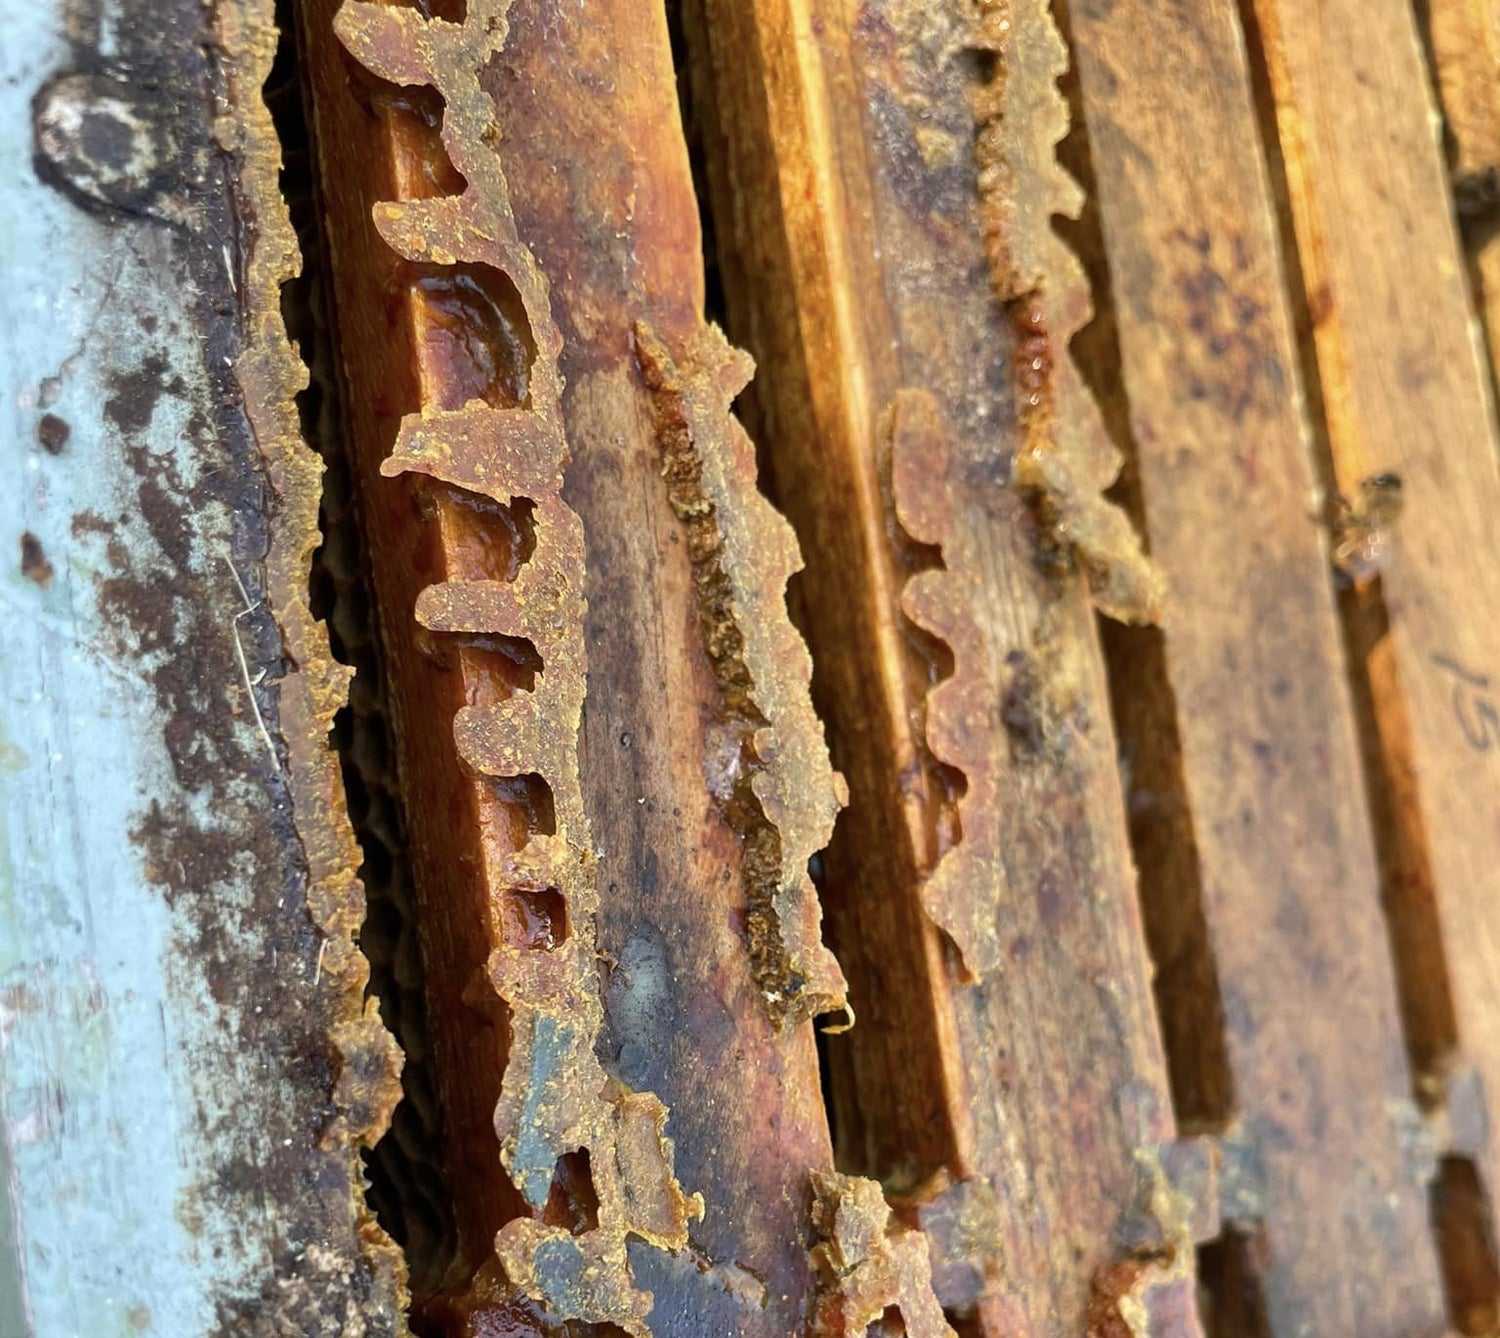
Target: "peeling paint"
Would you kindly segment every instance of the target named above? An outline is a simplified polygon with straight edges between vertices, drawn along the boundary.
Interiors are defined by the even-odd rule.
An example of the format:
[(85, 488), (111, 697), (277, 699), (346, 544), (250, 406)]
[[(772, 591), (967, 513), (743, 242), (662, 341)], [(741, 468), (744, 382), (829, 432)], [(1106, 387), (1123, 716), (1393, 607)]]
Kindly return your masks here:
[[(0, 1243), (30, 1311), (15, 1332), (336, 1334), (386, 1338), (402, 1329), (390, 1248), (363, 1213), (359, 1141), (380, 1124), (385, 1034), (365, 1015), (363, 962), (353, 944), (363, 898), (339, 851), (348, 834), (316, 719), (322, 679), (318, 630), (305, 615), (309, 533), (315, 542), (320, 466), (295, 435), (294, 385), (239, 375), (286, 346), (279, 315), (277, 144), (256, 115), (273, 39), (269, 5), (106, 2), (12, 12), (0, 61), (9, 135), (0, 137), (0, 187), (18, 204), (1, 251), (2, 445), (19, 486), (0, 496), (0, 527), (11, 546), (24, 531), (37, 541), (30, 580), (13, 563), (0, 576), (8, 632), (0, 662), (0, 718), (33, 765), (0, 777), (3, 790), (0, 996), (24, 985), (39, 1006), (7, 1013), (0, 1041), (0, 1109), (14, 1237)], [(39, 563), (51, 564), (51, 587), (38, 589)]]

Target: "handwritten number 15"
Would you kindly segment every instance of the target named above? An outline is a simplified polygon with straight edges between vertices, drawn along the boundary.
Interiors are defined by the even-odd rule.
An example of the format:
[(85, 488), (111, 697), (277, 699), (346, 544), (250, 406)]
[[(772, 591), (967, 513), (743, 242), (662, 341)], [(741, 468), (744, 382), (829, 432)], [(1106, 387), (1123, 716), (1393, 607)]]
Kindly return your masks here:
[(1465, 668), (1444, 654), (1437, 654), (1432, 657), (1434, 664), (1452, 675), (1455, 680), (1452, 699), (1455, 718), (1467, 743), (1474, 751), (1484, 753), (1500, 747), (1500, 711), (1490, 693), (1491, 685), (1489, 677)]

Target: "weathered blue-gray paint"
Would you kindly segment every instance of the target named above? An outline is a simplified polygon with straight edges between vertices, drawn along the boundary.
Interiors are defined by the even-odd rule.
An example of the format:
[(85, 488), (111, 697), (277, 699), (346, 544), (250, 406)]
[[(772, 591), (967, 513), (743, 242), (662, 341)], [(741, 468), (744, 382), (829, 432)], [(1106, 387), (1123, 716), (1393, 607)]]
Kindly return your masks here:
[[(321, 1146), (332, 1078), (317, 992), (318, 950), (286, 797), (244, 679), (268, 677), (260, 706), (273, 733), (280, 642), (263, 607), (246, 616), (237, 577), (258, 605), (264, 494), (254, 447), (232, 389), (239, 240), (227, 224), (228, 170), (212, 146), (202, 6), (0, 0), (0, 1173), (0, 1338), (283, 1333), (386, 1334), (400, 1327), (387, 1296), (363, 1276), (349, 1211), (348, 1163)], [(130, 181), (34, 170), (33, 100), (71, 70), (88, 96), (117, 88), (124, 101), (105, 110), (118, 129), (178, 98), (193, 114), (182, 126), (151, 122), (142, 150), (180, 152), (135, 196)], [(69, 424), (62, 451), (48, 451), (37, 434), (45, 413)], [(74, 109), (53, 107), (64, 136)], [(23, 571), (23, 534), (36, 540)]]
[[(171, 346), (190, 322), (180, 296), (160, 287), (167, 242), (149, 222), (120, 224), (87, 214), (39, 181), (32, 167), (31, 98), (71, 58), (57, 6), (5, 0), (0, 19), (0, 354), (5, 396), (0, 412), (0, 620), (0, 1065), (0, 1094), (10, 1213), (7, 1267), (17, 1279), (0, 1297), (0, 1334), (199, 1334), (213, 1328), (212, 1297), (250, 1265), (238, 1249), (214, 1259), (212, 1231), (194, 1235), (186, 1221), (199, 1158), (197, 1094), (185, 1065), (195, 1028), (216, 1025), (212, 1006), (188, 1007), (193, 988), (162, 892), (147, 880), (132, 836), (146, 797), (171, 784), (158, 705), (135, 657), (121, 656), (105, 638), (98, 604), (103, 534), (73, 534), (75, 516), (129, 516), (128, 470), (103, 412), (110, 374), (130, 351), (116, 341), (141, 310), (157, 314), (160, 345), (173, 365), (191, 369), (197, 355)], [(20, 570), (22, 532), (34, 534), (54, 572), (47, 587)], [(151, 427), (152, 448), (171, 456), (183, 442), (180, 415), (165, 412)], [(51, 455), (37, 439), (42, 413), (51, 412), (72, 428), (61, 455)], [(128, 519), (117, 529), (120, 543), (147, 544), (140, 521)]]

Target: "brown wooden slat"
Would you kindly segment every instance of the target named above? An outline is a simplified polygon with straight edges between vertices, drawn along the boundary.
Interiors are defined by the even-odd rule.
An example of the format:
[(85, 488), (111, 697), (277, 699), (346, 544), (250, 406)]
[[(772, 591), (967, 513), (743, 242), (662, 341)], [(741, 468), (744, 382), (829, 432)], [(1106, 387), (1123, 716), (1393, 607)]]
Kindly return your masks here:
[(460, 1268), (470, 1273), (487, 1254), (496, 1229), (519, 1210), (517, 1195), (503, 1175), (492, 1125), (505, 1049), (503, 1030), (471, 1024), (462, 991), (483, 968), (487, 898), (473, 844), (450, 839), (455, 826), (474, 828), (477, 799), (443, 725), (466, 699), (465, 670), (439, 666), (423, 654), (412, 612), (419, 590), (446, 570), (419, 515), (417, 493), (405, 484), (367, 487), (394, 440), (401, 415), (421, 403), (420, 371), (412, 351), (419, 343), (401, 260), (375, 233), (370, 211), (378, 201), (400, 198), (422, 167), (416, 97), (402, 100), (362, 79), (331, 30), (337, 3), (308, 4), (299, 16), (317, 138), (323, 146), (324, 217), (347, 400), (347, 440), (373, 572), (393, 720), (409, 721), (430, 712), (438, 721), (426, 730), (403, 728), (398, 766), (411, 827), (414, 876), (419, 889), (442, 888), (441, 914), (429, 914), (430, 892), (417, 903), (424, 958), (444, 964), (427, 978), (441, 1105), (451, 1159), (443, 1170), (468, 1188), (457, 1202)]
[[(836, 788), (806, 703), (805, 658), (778, 607), (793, 547), (753, 489), (752, 456), (725, 413), (735, 361), (705, 338), (697, 215), (676, 110), (666, 28), (660, 11), (625, 3), (568, 8), (471, 0), (464, 30), (397, 7), (348, 9), (341, 30), (380, 73), (411, 83), (438, 81), (448, 104), (371, 82), (335, 41), (332, 0), (309, 0), (304, 25), (326, 173), (328, 218), (350, 396), (350, 430), (372, 549), (409, 810), (453, 1189), (464, 1238), (451, 1292), (487, 1261), (498, 1229), (511, 1288), (488, 1267), (462, 1306), (428, 1305), (445, 1323), (551, 1324), (570, 1315), (640, 1328), (633, 1287), (653, 1292), (652, 1334), (800, 1332), (817, 1289), (810, 1172), (832, 1170), (809, 1010), (834, 1004), (838, 973), (823, 959), (804, 865), (836, 807)], [(548, 1141), (556, 1102), (634, 1111), (647, 1091), (665, 1103), (682, 1186), (712, 1190), (686, 1244), (639, 1222), (651, 1138), (585, 1136), (593, 1164), (563, 1157), (545, 1207), (527, 1178), (532, 1130)], [(533, 744), (480, 728), (525, 690), (563, 692), (574, 638), (587, 655), (588, 693), (572, 776), (568, 718), (542, 719)], [(485, 777), (488, 756), (525, 745), (546, 752), (564, 885), (514, 876), (549, 820), (534, 786)], [(729, 701), (721, 659), (729, 629), (706, 618), (705, 587), (731, 621), (758, 600), (742, 654), (753, 659), (764, 630), (783, 627), (774, 665), (757, 659), (751, 702)], [(771, 934), (796, 968), (777, 997), (751, 963), (756, 914), (746, 888), (774, 857)], [(687, 516), (716, 523), (724, 586), (703, 573), (716, 536), (689, 527), (663, 474), (668, 444), (698, 456), (704, 480), (688, 479)], [(440, 226), (380, 203), (452, 195), (468, 185), (469, 224)], [(422, 404), (460, 416), (434, 422), (429, 456), (414, 446), (428, 421), (406, 418), (402, 462), (435, 472), (383, 477), (400, 418)], [(555, 1077), (543, 1031), (590, 1026), (598, 1035)], [(554, 597), (563, 614), (531, 635), (541, 667), (501, 631)], [(547, 1003), (551, 950), (590, 945), (561, 1002)], [(545, 435), (560, 425), (572, 460), (560, 501), (547, 492)], [(499, 414), (537, 436), (518, 453), (471, 446)], [(566, 570), (572, 520), (580, 518), (587, 569), (575, 591)], [(744, 773), (775, 836), (772, 856), (736, 781)], [(605, 1250), (602, 1270), (577, 1283), (570, 1261), (590, 1247)], [(427, 261), (404, 264), (370, 224), (374, 208), (392, 237)], [(532, 1315), (514, 1287), (549, 1297), (551, 1321)], [(718, 489), (716, 509), (694, 510), (698, 485)], [(664, 349), (649, 366), (639, 350), (647, 328)], [(523, 495), (535, 501), (535, 556), (529, 545)], [(539, 1076), (500, 1074), (526, 1053)], [(746, 717), (754, 709), (757, 757), (746, 754)], [(601, 1198), (597, 1225), (588, 1219), (588, 1179)], [(588, 1086), (593, 1052), (611, 1085)], [(693, 431), (669, 438), (674, 413)]]
[[(1286, 0), (1254, 0), (1278, 128), (1337, 487), (1351, 499), (1373, 475), (1398, 472), (1405, 500), (1379, 585), (1345, 601), (1357, 680), (1378, 741), (1370, 761), (1389, 819), (1385, 851), (1387, 897), (1404, 966), (1408, 1039), (1432, 1091), (1474, 1094), (1474, 1101), (1452, 1105), (1454, 1151), (1473, 1158), (1491, 1196), (1500, 1164), (1485, 1112), (1500, 1082), (1500, 633), (1500, 546), (1495, 525), (1500, 485), (1490, 379), (1480, 353), (1417, 31), (1405, 3), (1332, 0), (1315, 10)], [(1478, 1083), (1454, 1082), (1470, 1065)]]
[(1425, 19), (1425, 34), (1444, 117), (1458, 218), (1464, 234), (1475, 300), (1485, 326), (1492, 373), (1497, 369), (1496, 357), (1500, 349), (1500, 7), (1495, 0), (1419, 0), (1416, 9)]
[(612, 963), (607, 1040), (624, 1081), (656, 1090), (670, 1106), (680, 1174), (688, 1186), (710, 1189), (706, 1217), (693, 1228), (691, 1247), (718, 1270), (703, 1273), (691, 1259), (637, 1259), (639, 1282), (663, 1297), (651, 1323), (660, 1337), (720, 1331), (777, 1336), (800, 1328), (812, 1287), (809, 1171), (831, 1166), (811, 1025), (805, 1022), (778, 1033), (752, 976), (745, 943), (740, 838), (714, 793), (713, 769), (726, 767), (723, 715), (697, 611), (689, 535), (670, 507), (649, 390), (637, 366), (630, 327), (643, 320), (677, 348), (688, 345), (701, 329), (703, 267), (697, 212), (678, 117), (666, 27), (660, 8), (618, 0), (584, 7), (516, 6), (507, 50), (483, 80), (512, 139), (504, 154), (521, 227), (552, 281), (567, 389), (564, 404), (574, 456), (566, 493), (583, 519), (589, 546), (589, 696), (582, 739), (583, 777), (601, 847), (601, 949)]
[[(940, 1295), (961, 1311), (981, 1289), (972, 1332), (1077, 1335), (1088, 1320), (1107, 1333), (1119, 1292), (1137, 1284), (1138, 1260), (1112, 1271), (1137, 1226), (1142, 1183), (1173, 1129), (1137, 911), (1107, 704), (1087, 588), (1006, 480), (1019, 441), (1012, 319), (989, 292), (984, 227), (975, 199), (974, 114), (962, 52), (972, 33), (964, 7), (826, 0), (706, 0), (689, 8), (689, 51), (732, 326), (761, 364), (748, 410), (769, 453), (776, 497), (797, 525), (809, 566), (800, 591), (817, 666), (816, 695), (853, 797), (826, 858), (829, 931), (850, 980), (859, 1026), (830, 1043), (838, 1142), (848, 1167), (910, 1185), (949, 1173), (962, 1183), (923, 1210), (938, 1242)], [(965, 798), (955, 805), (923, 736), (946, 652), (899, 611), (914, 585), (950, 605), (954, 679), (981, 714), (947, 743), (976, 757)], [(967, 946), (1000, 958), (977, 982), (923, 913), (924, 880), (953, 840), (956, 806), (966, 841), (1003, 855), (962, 890), (981, 908)], [(1166, 1297), (1190, 1297), (1191, 1244), (1181, 1223), (1160, 1225), (1176, 1248), (1175, 1283), (1156, 1275), (1139, 1286), (1160, 1308), (1158, 1333), (1196, 1333), (1191, 1307), (1170, 1318)], [(901, 534), (890, 474), (892, 439), (906, 467), (908, 521), (943, 538), (948, 577), (930, 571), (935, 555)], [(966, 1213), (972, 1251), (943, 1252), (939, 1223)]]
[[(1195, 1116), (1231, 1116), (1231, 1155), (1256, 1167), (1259, 1217), (1231, 1228), (1272, 1335), (1409, 1335), (1441, 1333), (1446, 1320), (1424, 1189), (1408, 1150), (1418, 1119), (1411, 1092), (1324, 534), (1311, 503), (1315, 485), (1297, 352), (1238, 14), (1228, 0), (1185, 7), (1072, 0), (1071, 23), (1141, 492), (1152, 552), (1170, 583), (1162, 681), (1152, 681), (1151, 633), (1124, 632), (1110, 666), (1124, 753), (1139, 768), (1164, 747), (1161, 712), (1180, 737), (1180, 793), (1157, 793), (1141, 775), (1131, 803), (1146, 899), (1172, 902), (1155, 928), (1166, 1034), (1191, 1049), (1206, 1028), (1224, 1027), (1230, 1091), (1214, 1094), (1227, 1109), (1202, 1109), (1201, 1072), (1177, 1075)], [(1175, 920), (1203, 915), (1216, 988), (1201, 989), (1202, 965), (1171, 950), (1189, 932)], [(1228, 1287), (1215, 1298), (1229, 1332), (1261, 1331)], [(1185, 874), (1165, 841), (1182, 840), (1172, 802), (1184, 803), (1196, 867)]]

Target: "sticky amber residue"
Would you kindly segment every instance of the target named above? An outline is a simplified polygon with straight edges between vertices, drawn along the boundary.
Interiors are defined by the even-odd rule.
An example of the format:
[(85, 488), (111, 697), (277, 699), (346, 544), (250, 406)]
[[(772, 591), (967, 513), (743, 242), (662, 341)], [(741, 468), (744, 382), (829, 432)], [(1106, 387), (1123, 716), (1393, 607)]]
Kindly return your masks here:
[(942, 853), (920, 889), (926, 913), (953, 940), (972, 979), (998, 967), (1002, 954), (996, 930), (998, 906), (1008, 887), (997, 823), (987, 816), (999, 811), (1002, 759), (992, 717), (993, 685), (1000, 676), (970, 593), (983, 579), (969, 526), (954, 511), (952, 434), (935, 399), (924, 390), (899, 391), (889, 413), (892, 483), (898, 521), (912, 539), (940, 548), (945, 566), (916, 573), (903, 589), (902, 609), (915, 624), (947, 644), (953, 656), (954, 672), (927, 693), (925, 734), (932, 756), (963, 774), (967, 787), (958, 804), (960, 838)]
[(1069, 131), (1069, 110), (1056, 82), (1068, 69), (1068, 52), (1051, 14), (1051, 0), (978, 0), (972, 46), (990, 58), (972, 96), (977, 126), (975, 157), (992, 284), (1012, 323), (1016, 344), (1014, 372), (1023, 437), (1013, 470), (1014, 486), (1033, 498), (1039, 515), (1056, 538), (1079, 556), (1097, 606), (1107, 615), (1129, 623), (1160, 622), (1165, 588), (1126, 515), (1101, 495), (1119, 474), (1121, 460), (1069, 352), (1070, 341), (1093, 317), (1091, 294), (1081, 263), (1056, 234), (1053, 217), (1077, 218), (1083, 203), (1082, 191), (1057, 161), (1057, 146)]
[(636, 351), (651, 396), (670, 503), (686, 530), (703, 638), (717, 684), (725, 724), (740, 735), (740, 762), (725, 805), (728, 819), (743, 840), (742, 875), (747, 901), (747, 927), (752, 968), (773, 1017), (787, 1023), (846, 1008), (844, 977), (821, 939), (821, 908), (807, 869), (809, 859), (827, 844), (844, 795), (843, 778), (833, 771), (809, 694), (811, 659), (785, 608), (785, 585), (802, 563), (793, 531), (757, 490), (753, 445), (728, 409), (754, 369), (748, 356), (731, 348), (716, 327), (701, 326), (689, 346), (672, 351), (647, 327), (636, 326)]
[(564, 942), (567, 936), (566, 908), (561, 892), (555, 888), (517, 887), (509, 890), (508, 940), (527, 950), (541, 949), (552, 950)]
[[(421, 273), (442, 369), (421, 412), (405, 418), (383, 474), (419, 473), (484, 509), (503, 507), (513, 523), (496, 546), (495, 569), (430, 586), (418, 599), (417, 618), (431, 634), (473, 649), (526, 646), (541, 670), (458, 711), (454, 741), (464, 764), (492, 796), (521, 788), (530, 807), (510, 813), (520, 830), (485, 827), (485, 862), (493, 896), (488, 981), (509, 1010), (511, 1046), (495, 1120), (505, 1168), (533, 1212), (506, 1224), (496, 1236), (496, 1257), (465, 1304), (472, 1328), (528, 1299), (554, 1320), (609, 1324), (644, 1338), (653, 1297), (635, 1287), (625, 1243), (632, 1236), (663, 1249), (686, 1246), (688, 1219), (703, 1212), (702, 1197), (685, 1195), (675, 1178), (666, 1109), (653, 1094), (628, 1092), (606, 1077), (595, 1052), (602, 1021), (596, 941), (596, 862), (580, 787), (577, 745), (585, 688), (584, 539), (580, 520), (561, 498), (567, 456), (557, 359), (561, 344), (537, 261), (518, 236), (496, 144), (501, 136), (477, 75), (506, 41), (509, 0), (472, 0), (460, 22), (426, 18), (413, 8), (350, 2), (341, 10), (336, 29), (350, 52), (374, 74), (395, 84), (431, 87), (443, 98), (442, 146), (465, 187), (461, 194), (381, 204), (374, 219), (386, 242)], [(524, 387), (513, 379), (516, 367), (527, 368)]]
[(496, 409), (526, 404), (529, 397), (529, 371), (536, 352), (516, 287), (502, 274), (485, 266), (423, 266), (411, 285), (414, 298), (421, 306), (423, 318), (418, 324), (426, 344), (424, 364), (442, 370), (434, 379), (436, 408), (460, 411), (470, 400), (479, 400)]
[(893, 1309), (898, 1312), (907, 1338), (956, 1338), (933, 1291), (927, 1238), (918, 1230), (891, 1223), (891, 1212), (878, 1181), (834, 1173), (813, 1172), (814, 1224), (822, 1240), (812, 1251), (822, 1286), (810, 1330), (814, 1338), (862, 1338)]
[(368, 964), (357, 943), (366, 903), (356, 872), (361, 858), (344, 805), (338, 755), (326, 745), (334, 715), (347, 702), (351, 671), (332, 660), (326, 629), (311, 611), (308, 572), (321, 538), (318, 521), (324, 461), (301, 435), (295, 398), (307, 383), (307, 373), (288, 337), (281, 310), (282, 286), (299, 274), (302, 261), (280, 186), (281, 146), (263, 95), (279, 40), (269, 0), (233, 0), (215, 7), (216, 47), (228, 85), (225, 105), (235, 110), (215, 127), (222, 146), (236, 164), (244, 216), (254, 221), (243, 241), (242, 321), (245, 343), (233, 366), (274, 501), (265, 566), (266, 593), (285, 647), (286, 672), (275, 685), (292, 818), (306, 860), (309, 908), (322, 942), (315, 1003), (338, 1057), (331, 1102), (335, 1116), (321, 1134), (324, 1145), (346, 1150), (350, 1221), (355, 1222), (374, 1301), (400, 1306), (406, 1282), (400, 1249), (380, 1229), (359, 1191), (365, 1177), (359, 1149), (373, 1145), (385, 1131), (400, 1093), (400, 1051), (380, 1021), (376, 1002), (367, 996)]
[[(1187, 1321), (1196, 1319), (1196, 1270), (1193, 1226), (1200, 1217), (1200, 1205), (1195, 1204), (1169, 1179), (1159, 1154), (1138, 1153), (1136, 1165), (1141, 1180), (1138, 1213), (1152, 1228), (1127, 1255), (1100, 1267), (1092, 1277), (1086, 1328), (1086, 1338), (1149, 1338), (1153, 1335), (1185, 1331)], [(1188, 1144), (1178, 1144), (1174, 1156), (1188, 1151)]]

